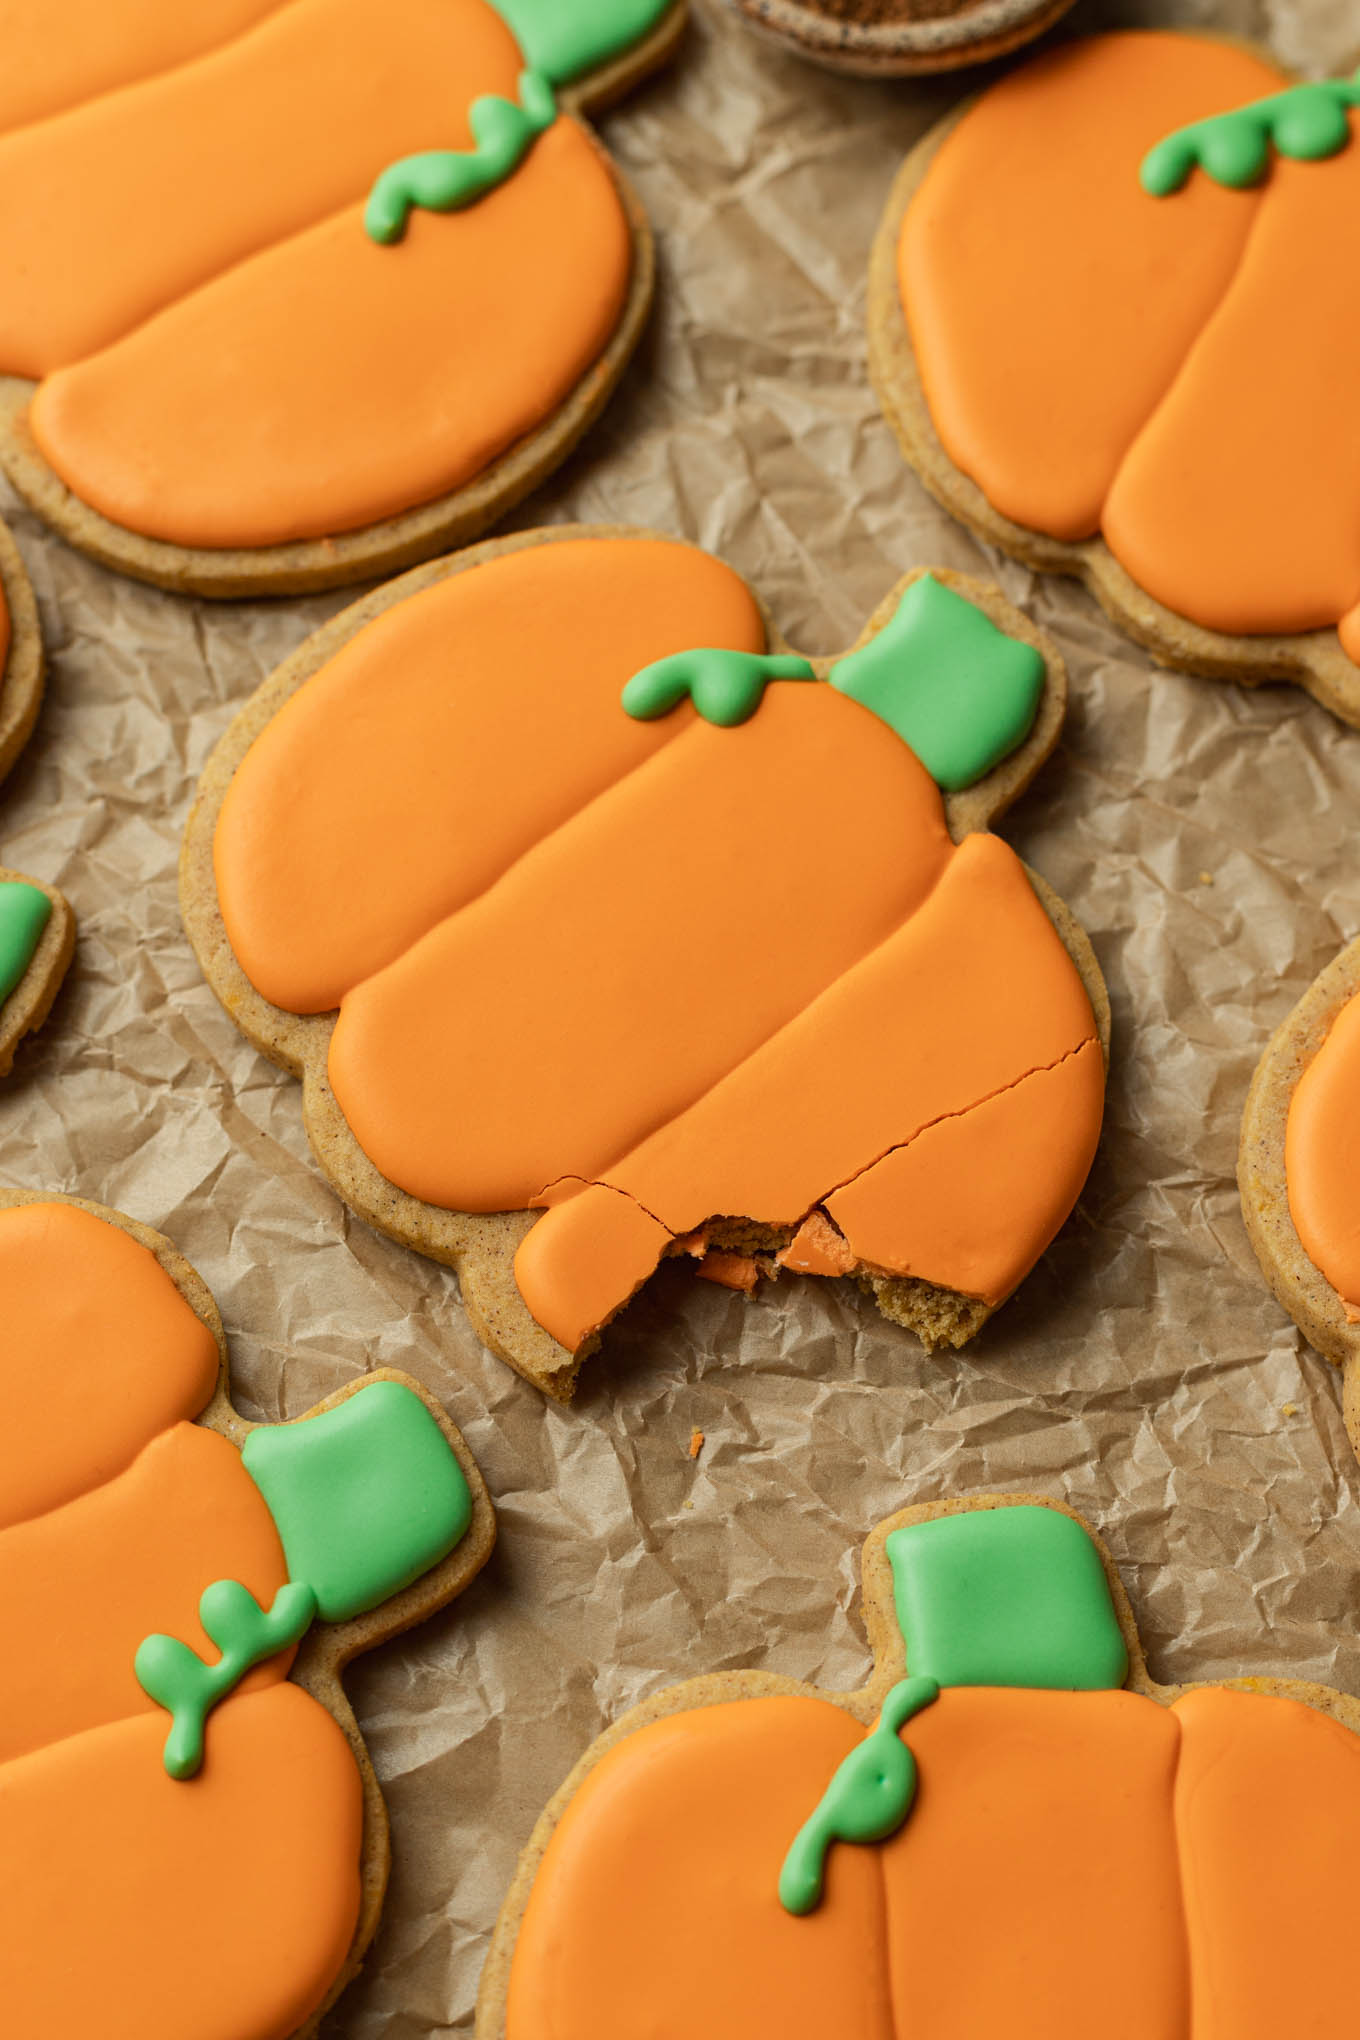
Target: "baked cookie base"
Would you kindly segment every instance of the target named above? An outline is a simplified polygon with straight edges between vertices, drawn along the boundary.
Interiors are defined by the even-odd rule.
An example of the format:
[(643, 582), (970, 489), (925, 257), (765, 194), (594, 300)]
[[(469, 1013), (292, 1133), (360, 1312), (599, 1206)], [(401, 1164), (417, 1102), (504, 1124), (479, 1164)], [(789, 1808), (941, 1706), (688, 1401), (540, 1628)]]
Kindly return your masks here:
[[(242, 549), (187, 548), (143, 536), (106, 518), (74, 495), (44, 458), (26, 424), (34, 383), (0, 376), (0, 467), (29, 506), (65, 540), (107, 568), (175, 593), (221, 599), (312, 593), (387, 575), (477, 538), (493, 526), (561, 465), (602, 413), (642, 336), (655, 292), (656, 256), (650, 224), (637, 197), (596, 136), (587, 126), (583, 132), (614, 178), (627, 219), (633, 248), (630, 289), (610, 343), (563, 403), (538, 429), (506, 450), (472, 482), (436, 500), (354, 531), (314, 540)], [(624, 56), (558, 96), (562, 112), (579, 119), (608, 107), (671, 57), (684, 32), (688, 0), (676, 0), (654, 31)]]
[(522, 1855), (496, 1925), (480, 1988), (475, 2029), (476, 2040), (505, 2040), (508, 1987), (515, 1946), (534, 1881), (554, 1831), (592, 1770), (618, 1743), (655, 1722), (680, 1713), (740, 1700), (792, 1696), (833, 1703), (868, 1729), (876, 1721), (889, 1688), (907, 1675), (905, 1646), (894, 1611), (892, 1574), (885, 1541), (893, 1531), (946, 1516), (1020, 1505), (1049, 1507), (1073, 1519), (1085, 1530), (1100, 1555), (1130, 1659), (1125, 1688), (1167, 1706), (1203, 1684), (1303, 1702), (1360, 1734), (1360, 1700), (1329, 1688), (1295, 1680), (1252, 1677), (1160, 1686), (1150, 1678), (1132, 1610), (1117, 1570), (1102, 1540), (1076, 1511), (1042, 1494), (1021, 1493), (936, 1502), (905, 1509), (877, 1526), (864, 1544), (861, 1569), (864, 1623), (873, 1656), (873, 1670), (867, 1686), (844, 1694), (771, 1674), (743, 1671), (705, 1675), (662, 1692), (630, 1711), (596, 1740), (548, 1805)]
[(1360, 1323), (1349, 1323), (1341, 1298), (1307, 1254), (1292, 1222), (1285, 1169), (1285, 1142), (1289, 1111), (1296, 1085), (1318, 1051), (1341, 1009), (1360, 991), (1360, 939), (1350, 945), (1323, 971), (1272, 1038), (1253, 1077), (1243, 1116), (1238, 1159), (1238, 1182), (1247, 1234), (1271, 1292), (1315, 1348), (1343, 1370), (1343, 1415), (1354, 1450), (1360, 1456)]
[[(9, 651), (0, 680), (0, 781), (9, 772), (32, 734), (44, 695), (45, 661), (36, 601), (18, 550), (8, 530), (0, 525), (0, 582), (9, 612), (11, 633)], [(53, 913), (24, 975), (9, 997), (0, 1004), (0, 1079), (10, 1073), (18, 1043), (47, 1018), (74, 954), (76, 926), (71, 906), (58, 890), (0, 864), (0, 880), (36, 885), (50, 900)]]
[[(190, 940), (215, 996), (256, 1049), (303, 1081), (303, 1118), (313, 1151), (332, 1186), (356, 1214), (388, 1237), (456, 1270), (471, 1325), (485, 1345), (535, 1386), (562, 1403), (571, 1399), (581, 1367), (599, 1345), (598, 1333), (572, 1353), (560, 1345), (533, 1319), (514, 1281), (514, 1252), (540, 1213), (469, 1214), (450, 1212), (410, 1197), (381, 1175), (354, 1138), (330, 1087), (326, 1062), (336, 1015), (298, 1016), (281, 1011), (258, 994), (235, 957), (222, 919), (213, 865), (213, 839), (227, 786), (252, 743), (288, 698), (373, 618), (438, 582), (531, 545), (596, 538), (657, 537), (625, 527), (562, 527), (485, 543), (448, 559), (425, 565), (361, 599), (326, 624), (265, 682), (227, 731), (207, 762), (187, 825), (181, 857), (181, 909)], [(1047, 681), (1035, 726), (1022, 746), (975, 787), (944, 798), (954, 840), (987, 827), (1026, 789), (1058, 741), (1067, 703), (1066, 673), (1056, 647), (990, 585), (941, 569), (935, 577), (975, 602), (1002, 630), (1037, 647), (1046, 661)], [(992, 1313), (982, 1301), (867, 1268), (855, 1272), (885, 1315), (916, 1333), (927, 1347), (964, 1345)], [(1083, 980), (1108, 1065), (1110, 1030), (1109, 998), (1090, 944), (1073, 917), (1040, 878), (1028, 875)], [(714, 1242), (772, 1254), (787, 1242), (793, 1229), (773, 1230), (732, 1218), (707, 1228)], [(917, 569), (897, 585), (868, 621), (858, 643), (862, 644), (891, 618), (905, 586), (927, 569)], [(790, 650), (766, 617), (771, 651)], [(823, 678), (834, 658), (812, 662)]]
[[(868, 288), (869, 376), (907, 461), (931, 495), (978, 537), (1036, 570), (1075, 577), (1083, 582), (1114, 623), (1159, 663), (1196, 676), (1256, 684), (1290, 681), (1346, 722), (1360, 728), (1360, 669), (1345, 655), (1334, 628), (1288, 636), (1230, 636), (1203, 629), (1154, 600), (1140, 588), (1099, 538), (1073, 543), (1055, 540), (1006, 518), (994, 509), (979, 486), (952, 462), (941, 443), (929, 411), (898, 286), (897, 253), (904, 217), (940, 147), (974, 102), (968, 101), (930, 131), (907, 157), (895, 181), (872, 248)], [(1241, 44), (1268, 62), (1274, 60), (1258, 46)]]
[[(461, 1594), (486, 1564), (497, 1538), (495, 1513), (486, 1485), (465, 1442), (440, 1405), (418, 1383), (394, 1369), (377, 1369), (356, 1379), (294, 1421), (303, 1421), (332, 1409), (375, 1380), (391, 1380), (415, 1393), (431, 1414), (462, 1469), (472, 1500), (472, 1517), (464, 1537), (438, 1566), (378, 1609), (337, 1625), (317, 1625), (303, 1640), (288, 1676), (330, 1713), (346, 1736), (362, 1779), (363, 1799), (359, 1918), (345, 1964), (322, 2005), (295, 2033), (292, 2040), (313, 2040), (326, 2012), (357, 1974), (378, 1926), (390, 1868), (390, 1832), (382, 1793), (353, 1711), (343, 1689), (342, 1674), (353, 1658), (426, 1619)], [(229, 1361), (223, 1324), (213, 1297), (199, 1275), (167, 1238), (121, 1213), (78, 1197), (0, 1189), (0, 1210), (36, 1203), (67, 1203), (123, 1231), (153, 1254), (217, 1344), (220, 1371), (214, 1397), (196, 1421), (240, 1448), (256, 1425), (240, 1417), (230, 1399)]]

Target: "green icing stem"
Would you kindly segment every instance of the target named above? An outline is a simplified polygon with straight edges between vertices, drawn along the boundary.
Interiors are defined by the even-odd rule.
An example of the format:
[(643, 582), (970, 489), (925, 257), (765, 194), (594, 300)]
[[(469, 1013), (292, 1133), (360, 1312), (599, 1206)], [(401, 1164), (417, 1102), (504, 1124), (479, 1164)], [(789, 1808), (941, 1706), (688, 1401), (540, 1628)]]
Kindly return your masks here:
[[(1046, 665), (1035, 648), (1004, 633), (975, 605), (925, 573), (909, 586), (890, 622), (858, 651), (837, 662), (829, 671), (830, 684), (876, 714), (907, 743), (941, 787), (950, 792), (972, 785), (1019, 746), (1032, 728), (1043, 690)], [(756, 713), (770, 680), (815, 681), (815, 670), (806, 659), (706, 648), (675, 654), (640, 671), (623, 688), (622, 704), (637, 719), (659, 718), (688, 696), (703, 719), (725, 728), (741, 724)]]
[(893, 1576), (896, 1612), (909, 1663), (944, 1686), (1019, 1687), (1052, 1690), (1106, 1690), (1121, 1687), (1128, 1673), (1127, 1650), (1100, 1554), (1082, 1524), (1060, 1511), (1035, 1504), (1012, 1504), (937, 1517), (890, 1532), (885, 1545)]
[(831, 667), (829, 683), (879, 716), (907, 743), (945, 791), (959, 791), (977, 782), (1021, 744), (1032, 728), (1043, 690), (1046, 666), (1035, 648), (1002, 632), (977, 606), (926, 573), (909, 585), (892, 620), (865, 645)]
[(378, 1606), (428, 1572), (455, 1547), (471, 1524), (472, 1503), (467, 1481), (442, 1431), (418, 1395), (399, 1382), (379, 1381), (366, 1385), (327, 1412), (295, 1424), (259, 1427), (248, 1436), (243, 1451), (244, 1466), (265, 1498), (279, 1532), (290, 1578), (310, 1584), (321, 1620), (338, 1623)]
[(297, 1642), (316, 1616), (316, 1596), (306, 1584), (288, 1583), (281, 1587), (267, 1613), (247, 1588), (234, 1580), (219, 1580), (205, 1589), (198, 1609), (203, 1628), (222, 1654), (219, 1661), (209, 1666), (183, 1641), (165, 1634), (149, 1635), (138, 1648), (133, 1668), (139, 1683), (151, 1699), (171, 1713), (172, 1723), (164, 1748), (164, 1767), (172, 1778), (183, 1781), (194, 1777), (202, 1766), (207, 1715), (253, 1667)]
[(712, 724), (730, 728), (748, 720), (759, 706), (767, 683), (775, 680), (812, 681), (817, 677), (809, 661), (795, 656), (763, 655), (709, 648), (683, 652), (653, 663), (634, 676), (623, 689), (622, 702), (627, 713), (638, 720), (650, 720), (666, 715), (688, 696), (701, 717)]
[(1241, 190), (1254, 184), (1264, 173), (1272, 146), (1286, 159), (1318, 161), (1337, 154), (1351, 139), (1349, 109), (1360, 104), (1360, 71), (1353, 79), (1305, 83), (1247, 105), (1189, 124), (1158, 143), (1145, 157), (1140, 168), (1140, 184), (1149, 195), (1162, 198), (1180, 191), (1196, 167), (1221, 186)]
[(8, 998), (18, 986), (31, 963), (51, 915), (51, 900), (41, 889), (21, 881), (0, 881), (0, 1003)]
[(217, 1581), (203, 1593), (199, 1612), (204, 1630), (222, 1653), (219, 1662), (208, 1666), (182, 1641), (161, 1633), (144, 1639), (133, 1668), (144, 1691), (173, 1715), (163, 1761), (172, 1778), (191, 1778), (202, 1765), (206, 1717), (253, 1666), (297, 1641), (315, 1618), (337, 1623), (376, 1607), (432, 1569), (460, 1542), (472, 1520), (472, 1499), (467, 1480), (441, 1428), (419, 1397), (399, 1381), (369, 1382), (329, 1410), (294, 1424), (258, 1427), (246, 1440), (242, 1460), (275, 1520), (290, 1578), (266, 1614), (246, 1587), (230, 1580)]
[(914, 1715), (937, 1698), (940, 1688), (933, 1678), (917, 1676), (905, 1678), (889, 1691), (875, 1727), (838, 1767), (815, 1810), (796, 1836), (781, 1869), (778, 1890), (783, 1909), (799, 1917), (812, 1911), (822, 1899), (828, 1850), (835, 1841), (861, 1845), (882, 1842), (900, 1830), (909, 1815), (917, 1791), (917, 1768), (912, 1752), (900, 1739), (900, 1732)]
[(673, 6), (675, 0), (493, 0), (493, 4), (516, 38), (529, 66), (545, 75), (555, 86), (570, 82), (617, 59), (652, 31)]
[(446, 212), (467, 207), (506, 181), (519, 167), (536, 138), (556, 120), (556, 102), (549, 78), (531, 67), (520, 76), (518, 104), (496, 95), (483, 95), (473, 102), (468, 118), (476, 146), (470, 151), (435, 151), (406, 157), (386, 168), (374, 183), (365, 212), (365, 228), (371, 239), (385, 246), (402, 240), (412, 208)]

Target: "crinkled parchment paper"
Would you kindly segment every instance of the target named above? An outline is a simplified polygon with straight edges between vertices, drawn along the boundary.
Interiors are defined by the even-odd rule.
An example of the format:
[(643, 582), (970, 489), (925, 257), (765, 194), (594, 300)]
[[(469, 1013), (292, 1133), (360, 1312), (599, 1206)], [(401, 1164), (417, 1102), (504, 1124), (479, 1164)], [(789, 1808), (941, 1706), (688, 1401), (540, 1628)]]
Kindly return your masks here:
[[(169, 1232), (215, 1290), (231, 1335), (237, 1401), (253, 1417), (294, 1414), (367, 1367), (403, 1366), (443, 1397), (479, 1457), (500, 1509), (502, 1546), (478, 1585), (440, 1618), (355, 1668), (350, 1686), (394, 1816), (395, 1868), (385, 1920), (364, 1976), (330, 2017), (331, 2036), (383, 2040), (468, 2031), (485, 1943), (518, 1851), (549, 1794), (602, 1725), (657, 1688), (703, 1670), (747, 1666), (843, 1685), (867, 1670), (855, 1605), (858, 1544), (876, 1519), (914, 1500), (1023, 1486), (1066, 1498), (1102, 1529), (1122, 1567), (1162, 1680), (1263, 1670), (1360, 1687), (1360, 1477), (1341, 1424), (1337, 1382), (1268, 1297), (1243, 1233), (1233, 1175), (1240, 1106), (1266, 1036), (1360, 922), (1360, 739), (1292, 690), (1245, 691), (1159, 673), (1115, 635), (1084, 593), (988, 555), (929, 501), (901, 461), (865, 380), (864, 273), (876, 219), (902, 154), (970, 81), (891, 86), (833, 79), (752, 38), (708, 0), (674, 69), (608, 118), (607, 133), (659, 229), (663, 290), (652, 334), (600, 429), (518, 520), (629, 520), (680, 533), (719, 552), (760, 587), (789, 636), (817, 653), (848, 643), (898, 574), (921, 561), (992, 574), (1062, 642), (1075, 701), (1064, 745), (1004, 829), (1089, 929), (1113, 993), (1116, 1033), (1106, 1133), (1079, 1211), (1021, 1292), (962, 1355), (930, 1358), (850, 1289), (786, 1280), (751, 1304), (669, 1269), (629, 1313), (569, 1413), (549, 1404), (478, 1347), (450, 1276), (351, 1221), (308, 1158), (297, 1086), (251, 1052), (202, 983), (176, 912), (176, 851), (197, 771), (239, 702), (344, 597), (231, 607), (185, 603), (110, 577), (6, 505), (36, 583), (53, 662), (49, 701), (29, 752), (0, 797), (4, 861), (62, 886), (81, 918), (78, 960), (53, 1016), (0, 1096), (0, 1177), (97, 1197)], [(1353, 0), (1167, 0), (1119, 10), (1087, 0), (1075, 26), (1178, 19), (1242, 30), (1314, 73), (1356, 61)]]

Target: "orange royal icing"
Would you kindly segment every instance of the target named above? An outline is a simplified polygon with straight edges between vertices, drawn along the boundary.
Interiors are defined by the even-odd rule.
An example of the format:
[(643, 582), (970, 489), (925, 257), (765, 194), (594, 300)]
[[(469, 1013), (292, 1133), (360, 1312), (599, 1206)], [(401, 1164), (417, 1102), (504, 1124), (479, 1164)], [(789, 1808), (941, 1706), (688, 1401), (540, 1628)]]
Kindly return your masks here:
[[(1044, 1249), (1086, 1175), (1099, 1126), (1103, 1069), (1085, 989), (1013, 853), (987, 835), (951, 844), (938, 790), (908, 747), (866, 707), (822, 684), (775, 682), (745, 725), (718, 729), (683, 708), (655, 723), (635, 723), (618, 705), (621, 682), (641, 665), (692, 644), (760, 648), (757, 608), (737, 578), (702, 555), (655, 541), (589, 539), (540, 546), (469, 570), (387, 613), (298, 691), (238, 767), (215, 836), (216, 883), (233, 949), (258, 989), (292, 1011), (340, 1010), (328, 1057), (335, 1096), (364, 1152), (404, 1191), (451, 1210), (550, 1209), (520, 1247), (516, 1279), (536, 1318), (572, 1351), (626, 1301), (673, 1241), (724, 1214), (795, 1229), (823, 1199), (856, 1256), (1000, 1301)], [(926, 1136), (938, 1158), (939, 1190), (908, 1163), (884, 1159)], [(969, 1240), (963, 1199), (974, 1174), (991, 1239)]]
[[(1360, 203), (1360, 145), (1319, 163), (1274, 161), (1262, 185), (1233, 192), (1198, 172), (1170, 199), (1147, 196), (1137, 177), (1144, 153), (1178, 127), (1280, 90), (1281, 76), (1239, 47), (1183, 33), (1104, 35), (1051, 52), (985, 93), (943, 143), (904, 219), (899, 252), (900, 287), (930, 410), (946, 453), (1008, 518), (1064, 541), (1099, 533), (1145, 591), (1200, 625), (1233, 633), (1295, 632), (1340, 622), (1360, 598), (1360, 387), (1354, 373), (1354, 334), (1360, 324), (1360, 279), (1350, 255)], [(1352, 615), (1342, 639), (1353, 654), (1357, 637)]]
[(1360, 996), (1344, 1005), (1318, 1052), (1297, 1083), (1288, 1112), (1285, 1151), (1286, 1179), (1291, 1217), (1306, 1252), (1340, 1296), (1349, 1318), (1360, 1319), (1360, 1184), (1356, 1169), (1357, 1137), (1360, 1133)]
[(188, 1783), (171, 1780), (163, 1766), (164, 1716), (139, 1716), (74, 1736), (0, 1768), (0, 1872), (7, 1898), (0, 1920), (0, 1970), (10, 2030), (77, 2040), (92, 2034), (122, 2040), (286, 2040), (319, 2007), (345, 1960), (358, 1918), (363, 1793), (346, 1737), (324, 1709), (297, 1686), (281, 1682), (262, 1692), (234, 1696), (215, 1711), (203, 1771)]
[(151, 1253), (121, 1230), (67, 1204), (33, 1204), (0, 1210), (0, 1293), (5, 1331), (0, 1368), (0, 1526), (23, 1522), (68, 1503), (124, 1472), (150, 1442), (180, 1419), (197, 1415), (212, 1395), (220, 1366), (217, 1343)]
[[(220, 1655), (198, 1622), (198, 1602), (205, 1586), (224, 1577), (238, 1580), (267, 1608), (288, 1576), (279, 1537), (260, 1491), (243, 1468), (239, 1452), (218, 1434), (181, 1422), (151, 1442), (127, 1472), (65, 1506), (0, 1532), (0, 1634), (12, 1641), (0, 1690), (0, 1763), (83, 1730), (155, 1708), (133, 1674), (134, 1655), (145, 1636), (163, 1631), (181, 1638), (208, 1663)], [(252, 1674), (254, 1680), (284, 1676), (291, 1653)]]
[[(506, 183), (460, 213), (416, 213), (399, 245), (379, 248), (363, 230), (363, 200), (378, 173), (405, 154), (469, 146), (468, 108), (482, 93), (514, 98), (524, 58), (500, 14), (480, 0), (302, 0), (274, 9), (216, 0), (203, 35), (135, 24), (121, 90), (81, 100), (80, 67), (66, 62), (70, 7), (35, 8), (28, 35), (68, 109), (0, 138), (0, 274), (12, 279), (0, 305), (0, 370), (45, 377), (28, 414), (40, 450), (75, 495), (114, 522), (151, 538), (197, 547), (259, 546), (348, 532), (463, 487), (557, 409), (613, 336), (629, 287), (633, 244), (616, 183), (604, 155), (575, 122), (560, 118)], [(88, 69), (92, 83), (112, 53), (94, 48)]]
[[(1190, 1693), (1175, 1705), (1182, 1738), (1174, 1801), (1184, 1907), (1194, 1959), (1195, 2040), (1279, 2040), (1280, 2035), (1344, 2031), (1355, 1991), (1353, 1955), (1344, 1934), (1318, 1933), (1319, 1923), (1335, 1917), (1336, 1898), (1351, 1875), (1360, 1810), (1360, 1747), (1351, 1731), (1298, 1702), (1209, 1688)], [(1282, 1960), (1282, 1949), (1308, 1948), (1304, 1963)]]
[[(823, 1902), (802, 1920), (783, 1911), (777, 1889), (782, 1858), (840, 1760), (863, 1739), (861, 1725), (824, 1700), (794, 1697), (733, 1702), (672, 1716), (627, 1736), (593, 1766), (556, 1827), (535, 1877), (513, 1952), (506, 2040), (689, 2040), (743, 2040), (769, 2030), (796, 2040), (968, 2040), (998, 2032), (1025, 2040), (1273, 2040), (1282, 2032), (1346, 2030), (1354, 1990), (1344, 1935), (1318, 1947), (1317, 1921), (1335, 1909), (1360, 1808), (1360, 1747), (1348, 1732), (1296, 1702), (1213, 1690), (1192, 1693), (1169, 1710), (1134, 1694), (953, 1688), (913, 1719), (905, 1736), (919, 1764), (919, 1792), (907, 1823), (883, 1846), (832, 1846)], [(1307, 1944), (1318, 1961), (1282, 1962), (1281, 1947)]]
[[(696, 640), (740, 650), (762, 651), (766, 633), (757, 607), (739, 576), (694, 549), (658, 540), (543, 544), (452, 575), (367, 625), (289, 701), (255, 741), (224, 799), (213, 847), (217, 890), (232, 947), (253, 983), (272, 1002), (294, 1012), (323, 1012), (489, 886), (534, 843), (677, 736), (694, 714), (688, 706), (654, 724), (620, 713), (619, 694), (634, 672)], [(505, 782), (506, 758), (514, 758), (514, 783)]]
[[(472, 146), (466, 109), (480, 91), (513, 97), (522, 62), (514, 38), (485, 0), (380, 0), (296, 0), (217, 53), (0, 139), (0, 274), (25, 280), (0, 303), (0, 358), (10, 372), (38, 376), (91, 355), (244, 260), (360, 203), (387, 163), (421, 148)], [(451, 302), (447, 325), (461, 323)]]
[(199, 1622), (199, 1597), (212, 1582), (235, 1580), (267, 1608), (289, 1576), (275, 1520), (233, 1444), (187, 1421), (211, 1396), (220, 1368), (217, 1344), (150, 1251), (118, 1227), (66, 1204), (37, 1204), (0, 1210), (0, 1319), (5, 1329), (0, 1417), (0, 1627), (5, 1643), (0, 1705), (0, 1977), (6, 2030), (77, 2040), (286, 2040), (319, 2006), (343, 1966), (357, 1925), (363, 1816), (361, 1780), (344, 1733), (315, 1701), (285, 1681), (291, 1650), (256, 1668), (212, 1714), (202, 1771), (188, 1783), (170, 1777), (164, 1754), (170, 1719), (139, 1685), (133, 1663), (144, 1638), (168, 1633), (214, 1664), (220, 1653)]
[(106, 0), (43, 0), (41, 7), (14, 7), (5, 20), (6, 65), (0, 79), (0, 133), (34, 121), (126, 84), (147, 78), (195, 57), (255, 25), (265, 15), (286, 4), (286, 0), (195, 0), (192, 7), (167, 5), (165, 0), (119, 0), (116, 8)]

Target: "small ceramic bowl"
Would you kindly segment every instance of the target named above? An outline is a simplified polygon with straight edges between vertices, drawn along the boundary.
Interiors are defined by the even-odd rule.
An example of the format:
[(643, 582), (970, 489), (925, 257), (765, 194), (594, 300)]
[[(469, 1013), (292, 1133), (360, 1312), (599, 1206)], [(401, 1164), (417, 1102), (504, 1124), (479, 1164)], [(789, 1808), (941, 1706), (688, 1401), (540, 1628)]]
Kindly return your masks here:
[(842, 17), (813, 0), (727, 0), (733, 12), (749, 25), (814, 61), (840, 71), (869, 76), (911, 75), (945, 71), (996, 58), (1036, 38), (1067, 12), (1074, 0), (898, 0), (898, 17), (867, 23)]

